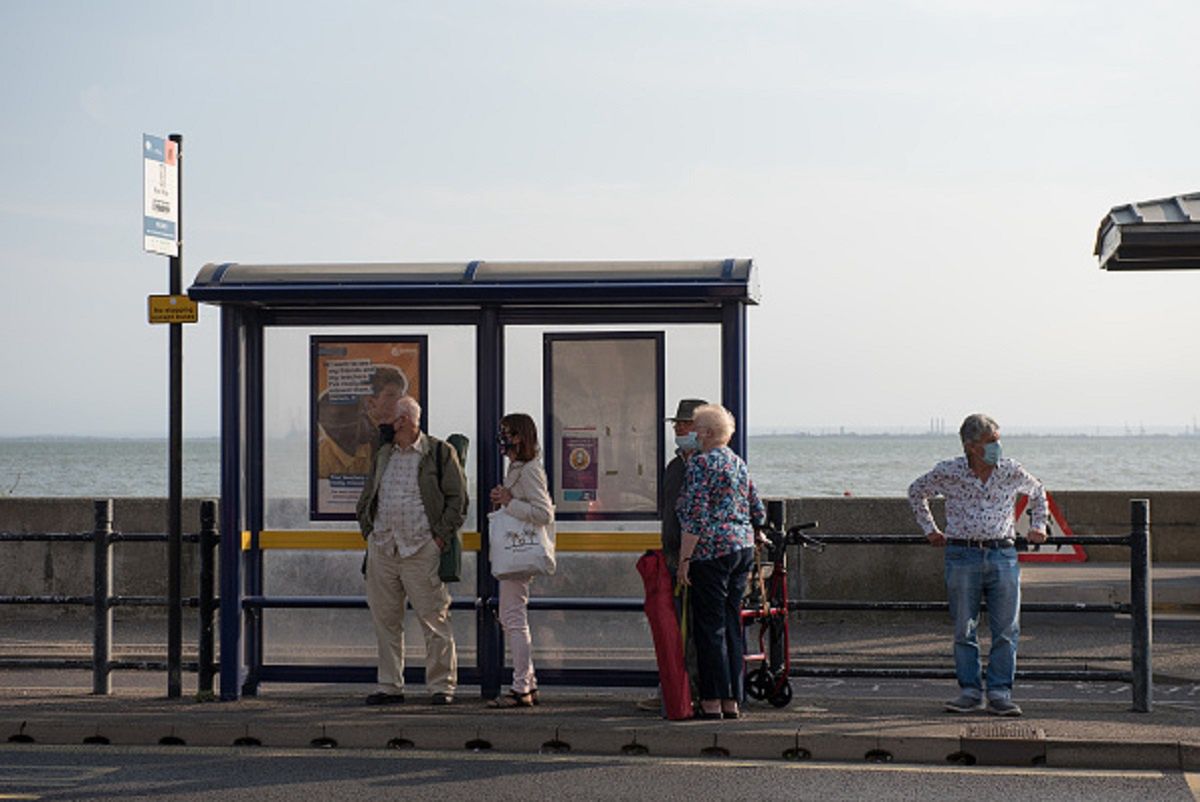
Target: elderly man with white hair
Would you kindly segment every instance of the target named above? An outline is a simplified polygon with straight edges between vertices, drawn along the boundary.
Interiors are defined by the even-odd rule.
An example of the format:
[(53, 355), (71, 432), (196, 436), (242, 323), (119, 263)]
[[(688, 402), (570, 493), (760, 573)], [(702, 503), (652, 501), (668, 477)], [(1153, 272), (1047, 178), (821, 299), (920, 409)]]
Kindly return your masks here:
[(366, 592), (378, 642), (378, 690), (365, 698), (368, 705), (393, 704), (404, 702), (404, 623), (406, 602), (410, 602), (422, 628), (426, 647), (425, 681), (432, 705), (451, 705), (457, 685), (457, 657), (450, 621), (450, 593), (439, 577), (440, 554), (463, 523), (466, 498), (465, 478), (453, 447), (420, 431), (421, 407), (414, 398), (406, 396), (396, 402), (392, 442), (382, 444), (373, 458), (369, 475), (357, 505), (358, 519), (363, 536), (367, 541)]

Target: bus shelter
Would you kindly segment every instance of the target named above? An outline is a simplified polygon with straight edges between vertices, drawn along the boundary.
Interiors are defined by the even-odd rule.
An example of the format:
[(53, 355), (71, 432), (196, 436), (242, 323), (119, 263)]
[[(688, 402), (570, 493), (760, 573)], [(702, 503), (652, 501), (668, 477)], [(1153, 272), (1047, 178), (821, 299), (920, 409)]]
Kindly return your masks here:
[[(290, 363), (280, 370), (270, 343), (274, 331), (309, 331), (308, 422), (291, 421), (292, 429), (307, 429), (308, 465), (306, 520), (325, 527), (350, 520), (358, 487), (352, 465), (373, 376), (399, 376), (400, 387), (422, 401), (424, 430), (436, 405), (429, 377), (430, 333), (449, 327), (469, 335), (451, 356), (462, 382), (441, 382), (440, 397), (473, 393), (473, 441), (466, 467), (475, 511), (463, 536), (464, 550), (478, 552), (473, 594), (454, 598), (453, 609), (472, 611), (475, 625), (475, 665), (460, 660), (460, 684), (479, 684), (483, 697), (496, 697), (505, 678), (503, 636), (497, 615), (497, 585), (488, 568), (487, 493), (503, 478), (503, 458), (494, 436), (506, 408), (506, 381), (515, 366), (541, 362), (543, 453), (560, 524), (557, 549), (562, 552), (638, 551), (656, 547), (662, 468), (668, 456), (665, 428), (664, 329), (697, 325), (716, 333), (708, 359), (684, 368), (718, 372), (719, 398), (738, 423), (731, 447), (745, 455), (747, 384), (747, 308), (760, 299), (756, 267), (749, 258), (703, 261), (579, 262), (486, 262), (419, 264), (206, 264), (187, 292), (192, 299), (221, 308), (220, 699), (255, 693), (260, 682), (371, 682), (375, 666), (279, 662), (265, 659), (266, 611), (365, 608), (362, 595), (274, 595), (265, 584), (265, 553), (274, 549), (364, 549), (354, 523), (339, 529), (271, 525), (266, 507), (273, 463), (267, 461), (267, 377), (297, 372)], [(653, 685), (654, 671), (564, 665), (538, 671), (541, 684)], [(531, 599), (531, 609), (587, 611), (640, 610), (640, 599), (592, 597)], [(506, 349), (506, 332), (542, 326), (541, 353)], [(405, 680), (420, 682), (423, 669), (408, 667)], [(645, 522), (652, 531), (629, 532), (630, 523)], [(586, 532), (592, 523), (608, 531)]]

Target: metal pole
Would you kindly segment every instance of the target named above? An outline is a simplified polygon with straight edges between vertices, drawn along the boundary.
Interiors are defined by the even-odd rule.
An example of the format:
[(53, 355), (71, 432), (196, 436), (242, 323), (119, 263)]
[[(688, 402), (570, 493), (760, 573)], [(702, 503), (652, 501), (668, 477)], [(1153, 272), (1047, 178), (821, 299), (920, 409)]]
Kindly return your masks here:
[(214, 585), (215, 579), (214, 562), (214, 551), (216, 540), (216, 502), (206, 499), (201, 504), (200, 516), (201, 528), (199, 535), (199, 564), (198, 597), (199, 621), (198, 656), (198, 692), (213, 694), (214, 672)]
[(1149, 499), (1135, 499), (1131, 501), (1130, 568), (1130, 580), (1132, 615), (1133, 711), (1138, 712), (1151, 712), (1153, 701), (1152, 643), (1152, 598)]
[(747, 456), (747, 333), (746, 307), (738, 301), (726, 301), (722, 308), (721, 341), (721, 369), (722, 403), (732, 414), (737, 423), (729, 447), (745, 460)]
[[(503, 633), (496, 613), (486, 602), (498, 594), (498, 584), (490, 571), (488, 541), (488, 493), (502, 478), (502, 458), (495, 440), (504, 398), (504, 333), (496, 307), (484, 307), (476, 329), (477, 365), (477, 404), (478, 472), (476, 496), (476, 505), (481, 544), (478, 554), (476, 587), (477, 609), (476, 617), (477, 659), (480, 675), (481, 697), (492, 700), (500, 695), (504, 655)], [(543, 432), (543, 438), (548, 440), (551, 432)]]
[(112, 654), (111, 647), (111, 633), (113, 620), (110, 602), (112, 591), (111, 537), (112, 533), (113, 500), (94, 500), (93, 553), (93, 599), (94, 621), (93, 644), (93, 694), (106, 695), (111, 694), (111, 683), (110, 666)]
[(219, 698), (224, 701), (238, 699), (240, 673), (241, 575), (240, 565), (241, 555), (242, 502), (241, 498), (242, 474), (241, 434), (242, 420), (242, 347), (243, 329), (240, 315), (235, 308), (227, 306), (221, 309), (221, 443), (220, 554), (219, 596), (220, 612), (220, 665)]
[[(183, 407), (182, 350), (183, 327), (182, 323), (169, 323), (169, 450), (168, 505), (168, 575), (167, 694), (169, 698), (179, 698), (182, 693), (182, 428)], [(183, 226), (182, 202), (183, 194), (183, 137), (178, 134), (172, 134), (167, 138), (177, 146), (177, 255), (169, 258), (170, 294), (176, 296), (182, 294)]]

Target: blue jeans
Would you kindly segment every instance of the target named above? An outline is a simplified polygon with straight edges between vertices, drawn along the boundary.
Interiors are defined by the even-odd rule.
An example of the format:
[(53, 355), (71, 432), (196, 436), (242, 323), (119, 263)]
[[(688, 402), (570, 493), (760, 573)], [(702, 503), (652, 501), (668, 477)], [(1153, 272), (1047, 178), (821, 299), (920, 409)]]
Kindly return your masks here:
[(698, 665), (700, 698), (705, 700), (730, 699), (739, 701), (743, 700), (744, 650), (741, 622), (742, 601), (753, 562), (753, 548), (746, 548), (717, 558), (692, 562), (689, 571), (693, 617), (692, 626)]
[(982, 549), (948, 544), (945, 548), (945, 576), (950, 613), (954, 623), (954, 651), (957, 680), (964, 695), (982, 699), (983, 690), (978, 632), (981, 600), (986, 600), (991, 641), (987, 670), (987, 696), (991, 699), (1010, 699), (1015, 675), (1019, 631), (1020, 577), (1016, 548)]

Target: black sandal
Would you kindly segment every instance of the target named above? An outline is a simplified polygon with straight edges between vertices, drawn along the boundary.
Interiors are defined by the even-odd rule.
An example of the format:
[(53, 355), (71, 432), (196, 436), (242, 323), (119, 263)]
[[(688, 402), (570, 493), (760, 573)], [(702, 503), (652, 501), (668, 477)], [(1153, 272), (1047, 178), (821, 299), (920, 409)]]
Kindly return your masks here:
[(521, 694), (510, 690), (507, 694), (492, 700), (488, 704), (488, 708), (499, 708), (503, 709), (520, 708), (526, 708), (534, 706), (535, 702), (531, 692)]

